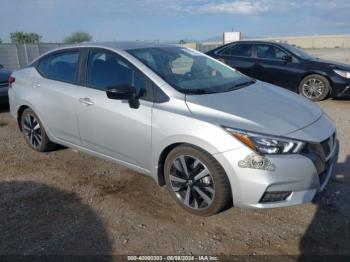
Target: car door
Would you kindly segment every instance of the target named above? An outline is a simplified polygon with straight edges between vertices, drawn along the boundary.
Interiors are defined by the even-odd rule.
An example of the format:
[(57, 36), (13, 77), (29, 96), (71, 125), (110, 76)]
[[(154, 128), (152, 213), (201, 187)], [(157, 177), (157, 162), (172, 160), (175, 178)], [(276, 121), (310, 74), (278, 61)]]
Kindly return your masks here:
[(279, 86), (289, 89), (296, 92), (296, 88), (299, 75), (298, 61), (294, 58), (288, 53), (277, 46), (272, 44), (256, 44), (257, 68), (257, 79)]
[(253, 44), (247, 43), (236, 43), (224, 49), (219, 53), (220, 59), (221, 59), (228, 65), (238, 70), (244, 74), (254, 78), (256, 74), (255, 69), (256, 71), (255, 66), (256, 60), (253, 56)]
[(33, 93), (32, 101), (36, 111), (46, 128), (56, 138), (63, 141), (78, 145), (80, 144), (80, 138), (78, 130), (77, 117), (78, 99), (84, 87), (77, 85), (79, 69), (80, 54), (80, 50), (67, 50), (54, 53), (41, 59), (38, 63), (36, 67), (41, 77), (37, 77), (32, 83)]
[[(138, 70), (120, 56), (113, 52), (102, 49), (91, 49), (88, 55), (88, 61), (86, 71), (86, 88), (84, 96), (80, 97), (80, 106), (78, 112), (80, 134), (83, 146), (91, 150), (150, 171), (151, 149), (151, 133), (153, 98), (152, 89), (152, 83)], [(128, 101), (124, 100), (117, 100), (109, 99), (106, 94), (107, 88), (123, 85), (134, 85), (140, 97), (140, 106), (136, 109), (130, 107)]]

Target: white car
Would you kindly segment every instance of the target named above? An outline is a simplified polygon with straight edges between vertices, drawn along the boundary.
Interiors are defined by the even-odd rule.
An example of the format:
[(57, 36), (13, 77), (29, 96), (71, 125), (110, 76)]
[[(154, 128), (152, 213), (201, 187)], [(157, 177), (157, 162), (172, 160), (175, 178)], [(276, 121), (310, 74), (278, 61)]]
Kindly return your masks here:
[(137, 42), (133, 43), (89, 44), (60, 48), (40, 57), (29, 66), (13, 73), (9, 93), (11, 114), (16, 118), (29, 146), (38, 151), (49, 151), (56, 144), (68, 146), (96, 156), (122, 164), (154, 178), (159, 185), (166, 185), (174, 199), (184, 208), (192, 213), (205, 216), (214, 214), (232, 205), (247, 208), (269, 208), (290, 206), (311, 201), (317, 192), (324, 188), (333, 172), (333, 167), (337, 160), (338, 148), (335, 126), (318, 106), (293, 93), (271, 85), (251, 79), (215, 59), (193, 50), (171, 45)]

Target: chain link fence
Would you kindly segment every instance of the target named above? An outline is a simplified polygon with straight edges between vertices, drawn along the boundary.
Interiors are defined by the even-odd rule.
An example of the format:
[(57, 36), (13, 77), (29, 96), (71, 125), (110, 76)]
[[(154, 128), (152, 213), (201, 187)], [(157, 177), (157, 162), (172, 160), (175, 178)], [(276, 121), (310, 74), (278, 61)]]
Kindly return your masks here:
[(6, 44), (0, 44), (0, 64), (9, 69), (14, 70), (19, 69), (24, 67), (30, 63), (36, 58), (42, 54), (48, 51), (59, 47), (65, 45), (58, 43), (51, 43), (29, 44), (10, 44), (4, 43)]

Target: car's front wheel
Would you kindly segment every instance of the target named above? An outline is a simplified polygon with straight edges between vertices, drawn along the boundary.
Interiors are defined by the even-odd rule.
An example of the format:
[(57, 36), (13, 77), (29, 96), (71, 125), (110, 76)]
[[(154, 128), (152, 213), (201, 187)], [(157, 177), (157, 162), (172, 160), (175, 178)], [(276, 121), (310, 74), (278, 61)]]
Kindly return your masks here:
[(232, 196), (230, 184), (225, 172), (219, 163), (208, 153), (198, 148), (187, 145), (181, 145), (172, 150), (167, 157), (165, 161), (164, 170), (165, 178), (168, 189), (172, 197), (185, 209), (191, 213), (202, 216), (209, 216), (218, 213), (230, 205)]
[(316, 74), (311, 74), (313, 75), (306, 76), (301, 82), (299, 86), (299, 93), (310, 100), (315, 101), (320, 101), (326, 98), (328, 95), (330, 91), (330, 84), (326, 77)]
[(21, 123), (21, 129), (25, 137), (25, 139), (28, 145), (33, 149), (40, 152), (44, 152), (52, 150), (55, 146), (55, 144), (50, 141), (44, 129), (42, 124), (37, 116), (33, 111), (32, 109), (28, 108), (23, 111), (21, 118), (20, 125)]

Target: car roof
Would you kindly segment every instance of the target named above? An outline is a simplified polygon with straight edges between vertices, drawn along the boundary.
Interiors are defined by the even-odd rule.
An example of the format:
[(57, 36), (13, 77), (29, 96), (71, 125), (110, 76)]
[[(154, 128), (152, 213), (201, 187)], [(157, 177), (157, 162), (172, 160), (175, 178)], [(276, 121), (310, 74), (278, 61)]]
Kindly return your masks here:
[(240, 41), (236, 41), (225, 44), (218, 47), (209, 51), (208, 53), (215, 52), (216, 52), (219, 50), (221, 50), (234, 44), (273, 44), (278, 45), (284, 47), (286, 47), (287, 43), (284, 43), (275, 41), (261, 40), (238, 40)]
[(175, 47), (179, 45), (156, 42), (133, 41), (126, 41), (124, 42), (103, 42), (87, 43), (70, 45), (66, 45), (61, 48), (57, 48), (60, 49), (70, 48), (89, 47), (94, 47), (107, 48), (119, 50), (131, 50), (135, 49), (152, 48), (173, 47)]
[(241, 43), (258, 44), (275, 44), (280, 45), (278, 44), (282, 45), (287, 43), (285, 43), (276, 41), (262, 40), (239, 40), (241, 41), (236, 41), (228, 44)]
[(157, 42), (135, 41), (126, 41), (122, 42), (93, 42), (87, 43), (73, 44), (63, 45), (57, 48), (50, 50), (43, 54), (38, 57), (29, 64), (29, 66), (30, 66), (36, 63), (42, 58), (53, 53), (66, 50), (68, 49), (83, 48), (103, 48), (110, 49), (118, 51), (122, 50), (123, 51), (139, 49), (148, 48), (153, 48), (176, 47), (181, 47), (179, 46), (180, 45)]

